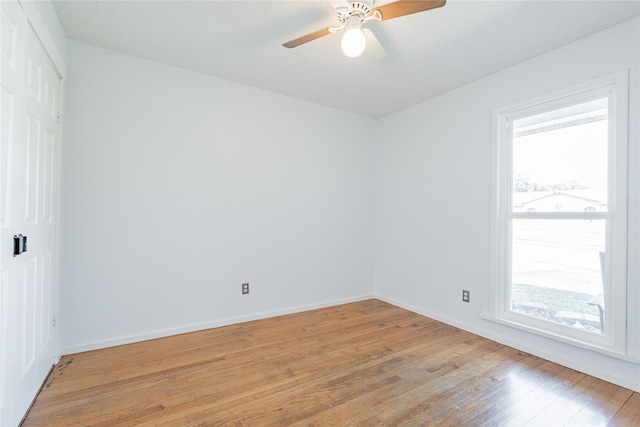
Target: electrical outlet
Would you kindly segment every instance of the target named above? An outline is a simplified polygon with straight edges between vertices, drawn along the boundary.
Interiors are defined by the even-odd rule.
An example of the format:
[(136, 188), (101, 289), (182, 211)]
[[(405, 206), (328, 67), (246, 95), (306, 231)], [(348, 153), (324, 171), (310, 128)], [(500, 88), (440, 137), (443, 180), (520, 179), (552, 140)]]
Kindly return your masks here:
[(462, 301), (467, 303), (470, 302), (470, 291), (468, 290), (463, 290), (462, 293)]
[(242, 295), (249, 294), (249, 283), (243, 283), (242, 286)]

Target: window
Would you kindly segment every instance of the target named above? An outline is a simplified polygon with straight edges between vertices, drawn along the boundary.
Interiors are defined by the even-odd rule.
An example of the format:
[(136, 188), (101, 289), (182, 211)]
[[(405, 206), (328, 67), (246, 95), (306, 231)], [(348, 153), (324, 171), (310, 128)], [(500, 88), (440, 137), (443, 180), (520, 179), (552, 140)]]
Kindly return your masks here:
[(613, 354), (624, 354), (626, 330), (626, 286), (627, 74), (619, 73), (526, 102), (499, 109), (494, 112), (495, 130), (494, 152), (492, 254), (492, 318), (516, 327)]

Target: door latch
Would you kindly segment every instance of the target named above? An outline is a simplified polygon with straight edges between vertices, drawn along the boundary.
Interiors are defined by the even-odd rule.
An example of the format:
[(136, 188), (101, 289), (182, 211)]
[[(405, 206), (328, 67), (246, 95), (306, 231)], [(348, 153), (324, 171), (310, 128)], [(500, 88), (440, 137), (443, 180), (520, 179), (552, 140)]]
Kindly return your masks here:
[(14, 235), (13, 238), (13, 256), (15, 257), (27, 251), (27, 236), (20, 234), (18, 235)]

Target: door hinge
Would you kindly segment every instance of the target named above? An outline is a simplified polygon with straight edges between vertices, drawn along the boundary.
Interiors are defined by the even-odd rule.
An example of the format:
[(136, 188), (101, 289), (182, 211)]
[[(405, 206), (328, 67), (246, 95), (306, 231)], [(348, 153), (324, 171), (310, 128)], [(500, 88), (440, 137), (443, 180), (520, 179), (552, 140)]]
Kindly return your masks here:
[(52, 320), (52, 327), (56, 327), (56, 315), (53, 315)]

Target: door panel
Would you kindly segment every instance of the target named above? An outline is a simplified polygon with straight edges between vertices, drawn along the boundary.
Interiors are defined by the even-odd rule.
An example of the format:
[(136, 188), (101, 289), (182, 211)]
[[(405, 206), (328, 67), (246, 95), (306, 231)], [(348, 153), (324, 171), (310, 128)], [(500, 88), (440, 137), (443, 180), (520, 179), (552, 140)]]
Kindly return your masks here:
[(6, 407), (7, 386), (8, 382), (7, 373), (7, 365), (8, 317), (8, 312), (9, 308), (8, 303), (8, 269), (4, 269), (0, 271), (0, 358), (0, 425), (2, 425), (3, 419), (2, 414), (7, 412)]
[[(36, 312), (36, 289), (37, 261), (35, 256), (23, 263), (23, 279), (22, 283), (17, 283), (22, 290), (22, 299), (17, 304), (21, 306), (22, 342), (22, 360), (21, 362), (22, 382), (28, 381), (29, 372), (35, 362), (36, 353), (35, 338), (35, 317), (31, 314)], [(13, 282), (11, 285), (16, 286)]]
[(49, 345), (51, 338), (52, 300), (52, 273), (52, 252), (50, 251), (40, 256), (40, 265), (39, 270), (40, 274), (38, 284), (38, 305), (37, 312), (39, 316), (38, 321), (39, 325), (37, 329), (38, 333), (38, 347), (45, 348)]
[(40, 124), (36, 117), (28, 114), (26, 120), (26, 145), (27, 149), (26, 153), (25, 164), (17, 164), (13, 161), (13, 167), (25, 173), (26, 183), (26, 191), (25, 195), (26, 199), (25, 213), (24, 220), (30, 223), (36, 223), (37, 195), (38, 169), (37, 165), (38, 161), (38, 151), (40, 128)]
[(0, 89), (0, 110), (2, 125), (0, 128), (0, 192), (0, 226), (7, 226), (8, 216), (9, 194), (11, 171), (11, 163), (9, 159), (11, 155), (11, 151), (13, 136), (13, 117), (15, 113), (14, 105), (15, 103), (15, 96), (3, 85)]
[(49, 224), (53, 222), (52, 212), (53, 196), (53, 182), (54, 178), (53, 174), (54, 164), (55, 140), (55, 135), (52, 130), (45, 128), (40, 149), (40, 166), (39, 170), (40, 180), (39, 186), (40, 190), (39, 207), (39, 222)]

